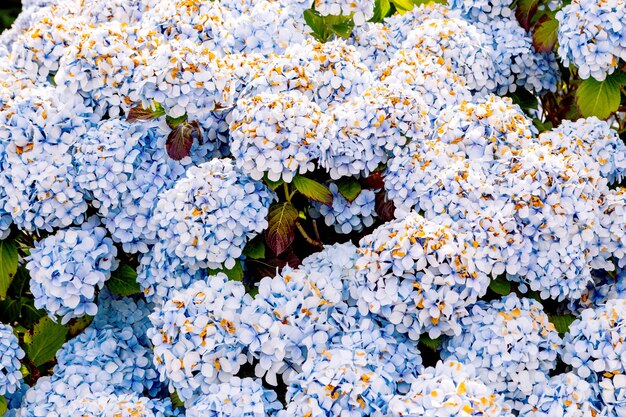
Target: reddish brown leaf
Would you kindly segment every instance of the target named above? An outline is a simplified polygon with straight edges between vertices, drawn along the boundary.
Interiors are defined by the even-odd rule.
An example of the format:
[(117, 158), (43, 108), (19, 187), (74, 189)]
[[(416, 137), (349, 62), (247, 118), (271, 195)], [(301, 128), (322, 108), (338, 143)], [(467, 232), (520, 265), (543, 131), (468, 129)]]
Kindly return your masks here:
[(268, 228), (265, 234), (267, 246), (277, 255), (282, 254), (291, 244), (295, 237), (295, 228), (298, 217), (298, 211), (291, 203), (285, 202), (271, 205), (268, 216)]
[(384, 186), (383, 175), (383, 171), (375, 171), (367, 177), (362, 180), (363, 187), (367, 189), (374, 189), (372, 190), (382, 189)]
[(383, 221), (389, 221), (394, 219), (395, 207), (392, 201), (386, 199), (386, 194), (382, 191), (377, 193), (375, 199), (375, 210), (379, 218)]
[(148, 108), (146, 109), (140, 106), (133, 107), (129, 111), (126, 119), (128, 122), (147, 121), (163, 116), (165, 113), (164, 109), (158, 104), (155, 109)]
[[(293, 268), (296, 268), (300, 265), (301, 261), (292, 250), (288, 250), (279, 257), (272, 255), (268, 258), (262, 259), (247, 259), (246, 264), (247, 268), (250, 273), (250, 277), (256, 282), (265, 277), (275, 277), (278, 271), (279, 271), (287, 265)], [(249, 286), (254, 282), (246, 282), (246, 278), (244, 278), (244, 283)]]
[(196, 121), (192, 121), (179, 124), (173, 129), (168, 136), (166, 143), (166, 149), (169, 156), (175, 160), (180, 160), (190, 155), (190, 151), (194, 141), (197, 140), (201, 145), (202, 141), (202, 132), (199, 123)]
[(515, 16), (522, 27), (527, 31), (529, 31), (532, 25), (532, 20), (537, 11), (538, 7), (539, 0), (520, 0), (517, 5), (515, 12)]
[(545, 13), (539, 20), (533, 29), (533, 45), (538, 52), (551, 52), (556, 44), (558, 32), (558, 21), (557, 19)]

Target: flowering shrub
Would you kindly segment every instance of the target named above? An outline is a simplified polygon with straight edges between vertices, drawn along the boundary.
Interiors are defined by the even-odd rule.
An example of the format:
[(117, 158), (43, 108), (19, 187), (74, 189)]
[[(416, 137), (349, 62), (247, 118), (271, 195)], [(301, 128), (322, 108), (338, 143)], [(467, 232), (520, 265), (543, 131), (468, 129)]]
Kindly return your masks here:
[(429, 0), (30, 0), (11, 28), (0, 34), (0, 416), (19, 417), (201, 417), (305, 417), (495, 416), (626, 417), (626, 144), (626, 3), (622, 0), (569, 0)]

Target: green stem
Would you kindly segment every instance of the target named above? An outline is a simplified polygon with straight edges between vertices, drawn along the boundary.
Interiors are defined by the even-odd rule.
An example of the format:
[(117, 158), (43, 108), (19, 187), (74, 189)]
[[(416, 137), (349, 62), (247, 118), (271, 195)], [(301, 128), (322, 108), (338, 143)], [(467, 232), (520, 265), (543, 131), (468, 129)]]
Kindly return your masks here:
[(313, 246), (320, 248), (320, 249), (323, 248), (323, 244), (321, 241), (317, 241), (310, 237), (303, 227), (300, 223), (301, 222), (296, 222), (296, 226), (298, 230), (306, 241)]

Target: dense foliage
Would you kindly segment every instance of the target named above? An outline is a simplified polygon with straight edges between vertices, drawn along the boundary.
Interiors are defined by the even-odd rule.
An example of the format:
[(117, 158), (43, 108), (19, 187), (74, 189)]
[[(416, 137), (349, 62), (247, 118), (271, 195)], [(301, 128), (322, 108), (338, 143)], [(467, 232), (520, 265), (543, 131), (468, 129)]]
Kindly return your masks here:
[(448, 4), (415, 0), (28, 0), (11, 28), (0, 35), (0, 416), (284, 417), (517, 416), (626, 417), (626, 144), (626, 0), (450, 0)]

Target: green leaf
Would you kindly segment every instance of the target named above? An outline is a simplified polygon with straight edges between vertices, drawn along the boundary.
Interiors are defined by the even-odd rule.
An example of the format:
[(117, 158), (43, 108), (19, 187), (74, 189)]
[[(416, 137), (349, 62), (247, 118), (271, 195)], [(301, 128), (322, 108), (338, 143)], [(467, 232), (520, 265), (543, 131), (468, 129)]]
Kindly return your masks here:
[(7, 400), (6, 399), (4, 396), (0, 396), (0, 416), (3, 416), (6, 412), (8, 408)]
[(34, 327), (33, 331), (26, 335), (24, 339), (27, 344), (23, 347), (29, 359), (38, 367), (54, 359), (56, 353), (61, 347), (66, 340), (66, 336), (68, 331), (65, 326), (55, 323), (48, 317), (43, 317)]
[(123, 264), (118, 267), (118, 270), (113, 271), (110, 278), (107, 282), (107, 286), (112, 293), (123, 297), (137, 294), (141, 292), (140, 286), (137, 282), (137, 272), (128, 265)]
[(71, 338), (76, 336), (82, 332), (83, 330), (87, 328), (94, 318), (93, 316), (86, 315), (81, 317), (72, 319), (67, 323), (68, 333)]
[(168, 126), (172, 129), (176, 128), (179, 125), (187, 121), (187, 114), (184, 115), (176, 118), (170, 116), (166, 116), (166, 122)]
[(383, 21), (383, 20), (388, 14), (391, 9), (391, 6), (389, 0), (375, 0), (374, 14), (370, 22), (379, 23)]
[(127, 122), (148, 121), (165, 115), (165, 111), (159, 103), (155, 103), (154, 108), (144, 108), (140, 106), (137, 106), (130, 109), (127, 115)]
[(442, 341), (442, 337), (439, 337), (435, 339), (432, 339), (426, 335), (422, 335), (424, 336), (421, 336), (419, 341), (426, 346), (435, 351), (438, 350), (439, 347)]
[(284, 184), (284, 180), (281, 178), (280, 180), (276, 181), (274, 181), (268, 178), (267, 174), (265, 174), (263, 179), (267, 186), (274, 191), (283, 184)]
[(605, 119), (618, 109), (620, 102), (620, 92), (619, 85), (610, 75), (605, 80), (601, 82), (591, 78), (582, 81), (576, 92), (576, 103), (583, 117), (595, 116), (601, 119)]
[(558, 31), (558, 20), (554, 17), (548, 14), (544, 14), (538, 21), (533, 30), (533, 43), (537, 52), (551, 52), (556, 44)]
[(293, 178), (293, 183), (297, 190), (308, 198), (315, 201), (328, 205), (332, 204), (333, 197), (329, 189), (325, 186), (313, 180), (303, 176), (297, 175)]
[(511, 283), (504, 276), (500, 276), (490, 281), (489, 287), (493, 292), (499, 295), (505, 296), (511, 293)]
[(390, 0), (394, 5), (399, 13), (402, 14), (413, 9), (415, 3), (411, 0)]
[(4, 300), (6, 298), (7, 292), (17, 271), (18, 263), (18, 255), (17, 246), (13, 238), (9, 238), (0, 241), (0, 300)]
[(514, 103), (518, 105), (521, 109), (526, 111), (531, 110), (537, 109), (538, 105), (538, 101), (537, 97), (524, 88), (518, 87), (515, 92), (506, 95), (511, 98)]
[(170, 394), (170, 397), (172, 404), (173, 407), (176, 408), (184, 406), (184, 404), (182, 400), (180, 398), (176, 391), (174, 391), (174, 392)]
[(515, 15), (518, 21), (523, 28), (527, 31), (529, 31), (531, 26), (532, 20), (538, 9), (539, 0), (519, 0), (516, 7), (515, 11)]
[(298, 218), (298, 211), (291, 203), (285, 202), (271, 205), (268, 216), (268, 228), (265, 235), (267, 244), (277, 256), (281, 254), (291, 245), (295, 237), (295, 225)]
[(350, 177), (351, 178), (345, 177), (335, 182), (338, 188), (340, 194), (350, 202), (352, 202), (357, 198), (361, 191), (362, 187), (360, 183), (354, 178)]
[(614, 81), (621, 85), (622, 85), (626, 86), (626, 72), (620, 71), (621, 72), (616, 72), (610, 76)]
[(217, 275), (218, 273), (222, 273), (226, 274), (230, 281), (242, 281), (244, 274), (243, 268), (240, 261), (236, 261), (235, 266), (231, 269), (222, 268), (218, 269), (208, 269), (209, 275)]
[(327, 29), (325, 24), (324, 17), (319, 14), (319, 13), (312, 9), (307, 9), (309, 10), (305, 10), (303, 16), (307, 25), (311, 28), (313, 37), (317, 40), (321, 42), (326, 42), (332, 33)]
[(327, 28), (332, 32), (344, 38), (348, 38), (352, 32), (354, 28), (354, 22), (351, 16), (334, 16), (324, 16), (324, 22)]
[(244, 255), (249, 259), (261, 259), (265, 258), (265, 245), (262, 239), (254, 239), (249, 241), (243, 251), (243, 255)]
[(560, 336), (562, 336), (569, 331), (570, 325), (577, 319), (572, 315), (559, 315), (557, 316), (549, 316), (550, 323), (553, 323), (556, 329)]

